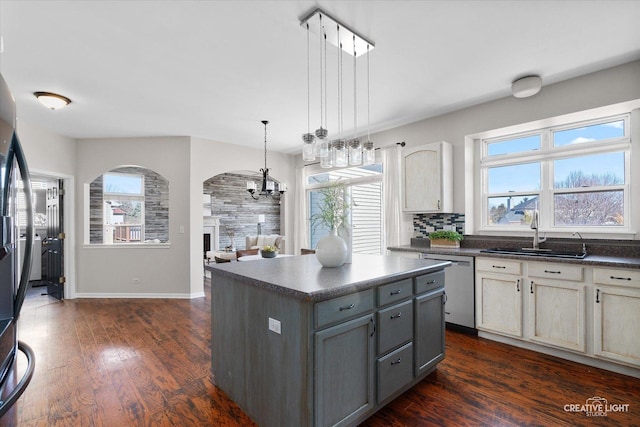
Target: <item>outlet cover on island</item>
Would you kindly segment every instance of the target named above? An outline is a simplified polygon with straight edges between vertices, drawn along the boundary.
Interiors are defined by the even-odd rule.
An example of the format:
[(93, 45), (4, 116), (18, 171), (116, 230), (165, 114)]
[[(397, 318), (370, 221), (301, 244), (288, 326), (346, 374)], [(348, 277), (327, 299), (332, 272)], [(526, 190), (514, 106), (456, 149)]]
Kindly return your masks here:
[(269, 330), (278, 334), (281, 334), (281, 321), (277, 320), (270, 317), (269, 316), (268, 323)]

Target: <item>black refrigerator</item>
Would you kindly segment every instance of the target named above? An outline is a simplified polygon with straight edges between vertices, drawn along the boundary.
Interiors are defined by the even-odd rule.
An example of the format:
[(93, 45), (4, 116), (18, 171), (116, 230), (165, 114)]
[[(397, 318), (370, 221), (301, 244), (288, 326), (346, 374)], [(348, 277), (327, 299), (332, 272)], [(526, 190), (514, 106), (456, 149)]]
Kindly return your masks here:
[[(34, 232), (33, 221), (32, 191), (28, 168), (16, 131), (16, 111), (14, 99), (4, 79), (0, 73), (0, 293), (0, 417), (12, 406), (26, 388), (33, 374), (35, 358), (31, 349), (25, 344), (19, 341), (17, 335), (17, 323), (27, 289), (30, 274)], [(19, 258), (18, 196), (19, 191), (24, 191), (26, 223), (24, 245), (24, 262), (20, 265)], [(15, 368), (18, 349), (24, 352), (29, 363), (25, 373), (19, 382), (15, 377)]]

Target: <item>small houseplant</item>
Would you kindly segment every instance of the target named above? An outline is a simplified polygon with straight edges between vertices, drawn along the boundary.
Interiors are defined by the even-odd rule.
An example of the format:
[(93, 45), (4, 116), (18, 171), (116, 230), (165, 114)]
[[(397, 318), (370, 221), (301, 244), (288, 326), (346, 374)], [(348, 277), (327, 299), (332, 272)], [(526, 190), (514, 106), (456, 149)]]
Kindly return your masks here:
[(315, 231), (321, 225), (327, 227), (331, 232), (319, 240), (316, 247), (316, 256), (320, 263), (325, 267), (337, 267), (343, 265), (348, 255), (348, 247), (344, 239), (338, 235), (338, 230), (344, 231), (348, 232), (348, 212), (350, 205), (348, 200), (346, 187), (344, 183), (336, 182), (327, 187), (317, 190), (320, 195), (320, 199), (316, 205), (315, 213), (311, 215), (310, 219)]
[(428, 237), (429, 237), (431, 247), (458, 248), (460, 247), (460, 243), (463, 239), (463, 235), (455, 231), (449, 230), (440, 230), (429, 233)]
[(274, 246), (264, 246), (261, 250), (261, 256), (264, 258), (273, 258), (277, 256), (278, 252), (277, 248)]

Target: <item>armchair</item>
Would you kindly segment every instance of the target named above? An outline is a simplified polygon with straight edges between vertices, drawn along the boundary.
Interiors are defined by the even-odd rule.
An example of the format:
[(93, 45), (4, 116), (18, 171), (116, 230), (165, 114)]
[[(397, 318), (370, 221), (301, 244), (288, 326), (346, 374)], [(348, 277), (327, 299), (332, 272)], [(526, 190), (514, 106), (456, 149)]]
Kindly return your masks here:
[(273, 234), (270, 235), (246, 236), (246, 249), (250, 249), (261, 248), (265, 246), (275, 246), (278, 250), (278, 252), (283, 253), (285, 252), (285, 237), (280, 235)]

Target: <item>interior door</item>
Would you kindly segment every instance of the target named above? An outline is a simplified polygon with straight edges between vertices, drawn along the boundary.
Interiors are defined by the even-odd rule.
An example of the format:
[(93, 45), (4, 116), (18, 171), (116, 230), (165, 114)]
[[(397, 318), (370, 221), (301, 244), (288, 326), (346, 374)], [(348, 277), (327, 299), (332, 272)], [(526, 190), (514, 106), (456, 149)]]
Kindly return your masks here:
[(64, 298), (64, 287), (65, 279), (63, 267), (64, 256), (63, 255), (64, 238), (63, 223), (63, 181), (60, 180), (47, 183), (47, 197), (46, 201), (47, 223), (47, 238), (42, 242), (44, 255), (46, 258), (46, 277), (43, 278), (47, 286), (47, 293), (51, 296), (60, 300)]

